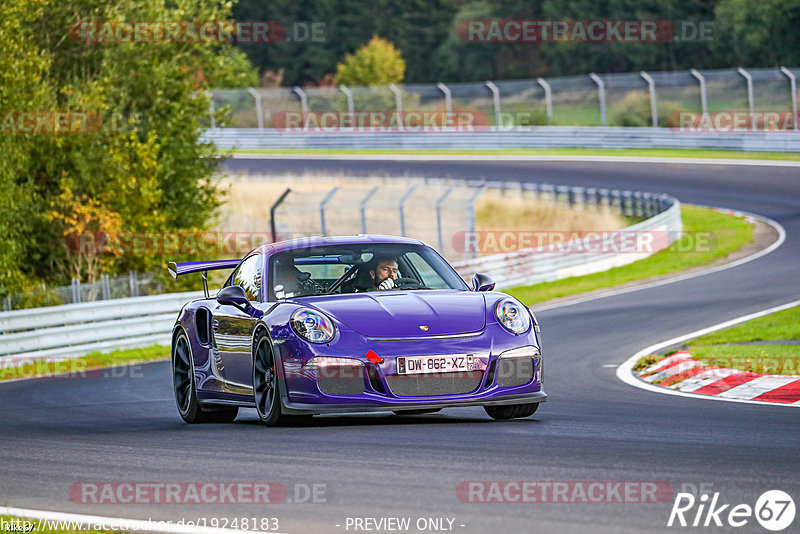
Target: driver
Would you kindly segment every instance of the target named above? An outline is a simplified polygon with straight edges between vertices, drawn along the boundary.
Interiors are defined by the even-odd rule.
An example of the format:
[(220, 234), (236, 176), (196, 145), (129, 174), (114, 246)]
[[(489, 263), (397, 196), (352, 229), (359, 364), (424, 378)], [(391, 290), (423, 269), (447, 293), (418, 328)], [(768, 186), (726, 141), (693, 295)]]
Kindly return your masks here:
[(392, 257), (380, 257), (375, 259), (374, 267), (369, 270), (369, 275), (373, 282), (371, 290), (388, 290), (395, 287), (394, 281), (398, 279), (398, 263), (396, 259)]

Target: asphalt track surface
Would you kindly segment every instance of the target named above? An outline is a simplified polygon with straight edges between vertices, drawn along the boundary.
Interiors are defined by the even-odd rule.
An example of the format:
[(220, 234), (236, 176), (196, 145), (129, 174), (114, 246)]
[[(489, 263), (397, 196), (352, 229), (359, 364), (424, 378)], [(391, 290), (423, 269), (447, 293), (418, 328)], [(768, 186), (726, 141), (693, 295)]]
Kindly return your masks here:
[[(453, 531), (467, 533), (655, 532), (678, 530), (666, 528), (673, 500), (654, 504), (489, 504), (460, 502), (455, 491), (461, 481), (665, 481), (678, 492), (687, 485), (712, 484), (720, 503), (753, 505), (765, 490), (782, 489), (800, 505), (800, 410), (667, 396), (634, 388), (617, 380), (614, 367), (648, 344), (800, 298), (800, 168), (612, 163), (413, 162), (261, 160), (228, 161), (228, 170), (264, 173), (341, 172), (356, 175), (419, 175), (533, 181), (667, 192), (686, 202), (746, 210), (775, 219), (786, 229), (787, 241), (772, 253), (738, 267), (666, 285), (542, 311), (545, 385), (550, 398), (532, 418), (493, 423), (480, 408), (449, 409), (434, 415), (398, 417), (384, 414), (317, 417), (309, 428), (268, 428), (260, 425), (252, 411), (244, 409), (234, 425), (187, 426), (180, 419), (174, 405), (168, 363), (145, 364), (118, 378), (37, 380), (0, 385), (0, 433), (1, 437), (0, 504), (126, 518), (191, 519), (195, 517), (278, 517), (280, 533), (355, 532), (345, 529), (347, 517), (410, 517), (413, 533), (417, 517), (454, 517)], [(208, 481), (278, 481), (286, 486), (292, 499), (295, 484), (326, 484), (326, 502), (249, 505), (82, 504), (70, 501), (69, 487), (83, 481)], [(752, 519), (736, 532), (767, 532)], [(710, 527), (703, 531), (726, 532), (735, 529)], [(788, 531), (799, 531), (797, 518)]]

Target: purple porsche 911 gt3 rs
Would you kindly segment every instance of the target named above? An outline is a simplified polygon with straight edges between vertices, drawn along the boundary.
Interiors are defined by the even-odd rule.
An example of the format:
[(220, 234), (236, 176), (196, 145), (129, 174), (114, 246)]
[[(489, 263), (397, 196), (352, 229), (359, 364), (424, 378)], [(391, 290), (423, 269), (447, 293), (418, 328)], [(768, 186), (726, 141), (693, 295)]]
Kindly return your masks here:
[(253, 407), (266, 425), (278, 425), (317, 414), (386, 411), (404, 414), (432, 413), (446, 407), (482, 406), (493, 419), (529, 417), (547, 397), (542, 387), (542, 359), (535, 316), (516, 299), (494, 290), (494, 283), (485, 275), (475, 274), (472, 289), (434, 249), (417, 240), (385, 236), (361, 235), (347, 237), (309, 238), (262, 245), (241, 259), (169, 264), (173, 276), (200, 272), (205, 282), (208, 270), (235, 269), (213, 299), (208, 296), (186, 304), (179, 314), (172, 336), (173, 387), (180, 416), (188, 423), (233, 421), (240, 407)]

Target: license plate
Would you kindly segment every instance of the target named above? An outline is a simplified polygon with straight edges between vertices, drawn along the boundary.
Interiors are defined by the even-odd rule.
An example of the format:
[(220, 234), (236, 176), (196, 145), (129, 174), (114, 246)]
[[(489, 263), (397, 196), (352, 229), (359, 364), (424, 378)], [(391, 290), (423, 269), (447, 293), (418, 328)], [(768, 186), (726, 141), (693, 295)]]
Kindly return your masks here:
[(466, 372), (474, 370), (474, 363), (472, 353), (467, 355), (449, 355), (427, 356), (419, 356), (397, 357), (396, 362), (397, 374), (403, 375), (435, 373), (458, 372)]

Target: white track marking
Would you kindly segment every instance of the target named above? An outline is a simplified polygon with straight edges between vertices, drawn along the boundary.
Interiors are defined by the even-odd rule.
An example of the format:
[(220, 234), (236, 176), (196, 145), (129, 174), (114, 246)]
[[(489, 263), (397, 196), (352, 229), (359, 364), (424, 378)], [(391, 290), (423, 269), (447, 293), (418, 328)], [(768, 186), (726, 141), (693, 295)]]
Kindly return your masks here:
[(718, 401), (768, 405), (775, 406), (789, 406), (800, 407), (800, 403), (787, 404), (729, 398), (691, 393), (675, 390), (653, 385), (639, 380), (633, 373), (633, 367), (638, 360), (644, 356), (673, 345), (719, 330), (770, 314), (800, 305), (800, 299), (791, 302), (732, 319), (724, 322), (652, 345), (641, 350), (620, 365), (617, 369), (616, 375), (622, 381), (632, 386), (649, 391), (658, 393)]

